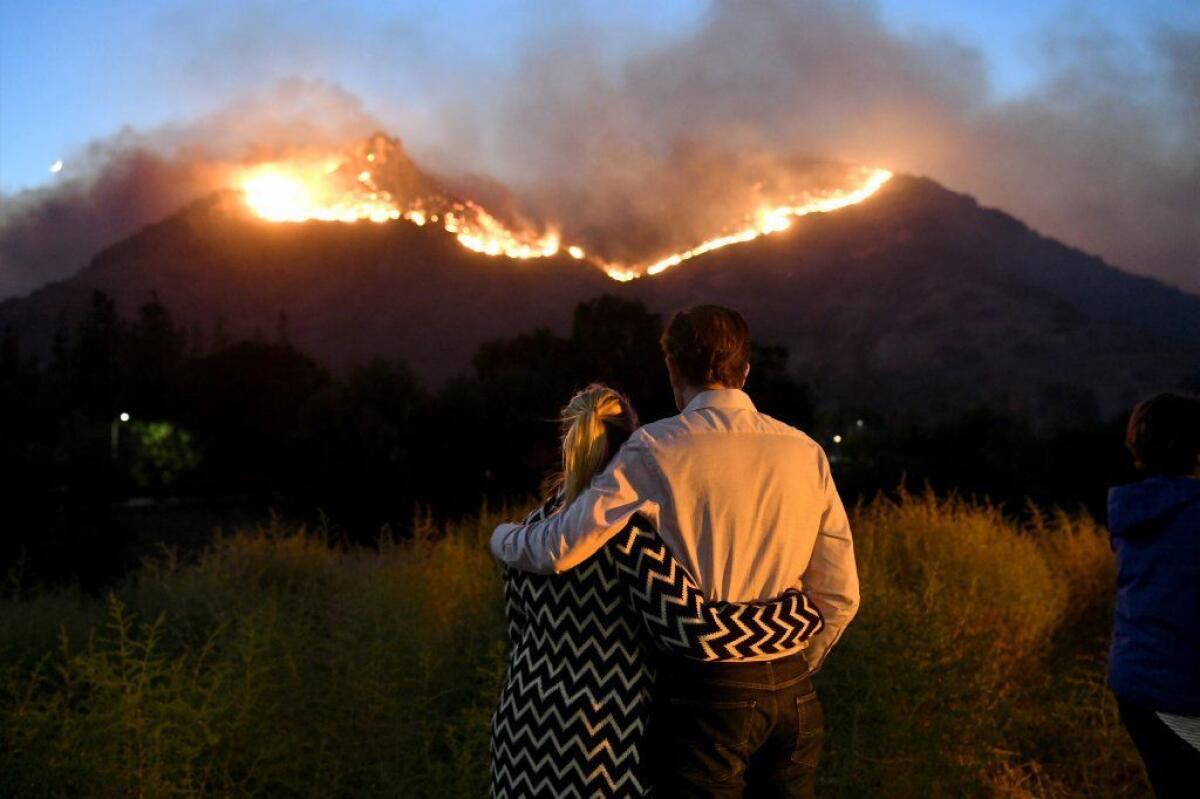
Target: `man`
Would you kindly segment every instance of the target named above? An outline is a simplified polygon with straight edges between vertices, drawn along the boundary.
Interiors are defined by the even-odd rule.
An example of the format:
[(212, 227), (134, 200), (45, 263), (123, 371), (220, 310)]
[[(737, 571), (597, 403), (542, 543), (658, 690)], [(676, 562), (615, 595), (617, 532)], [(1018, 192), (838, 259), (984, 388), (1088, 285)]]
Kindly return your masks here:
[(679, 415), (639, 428), (587, 490), (559, 514), (529, 525), (500, 524), (490, 542), (495, 556), (516, 568), (545, 573), (566, 571), (583, 562), (639, 513), (651, 520), (677, 557), (711, 600), (748, 601), (772, 598), (793, 587), (801, 587), (822, 612), (826, 626), (804, 650), (732, 663), (705, 663), (669, 659), (660, 664), (657, 702), (659, 791), (666, 796), (740, 796), (748, 787), (755, 795), (812, 796), (822, 731), (821, 709), (810, 679), (858, 609), (859, 589), (849, 525), (823, 450), (804, 433), (759, 413), (742, 389), (749, 371), (750, 339), (745, 321), (736, 311), (716, 306), (698, 306), (674, 315), (661, 340)]

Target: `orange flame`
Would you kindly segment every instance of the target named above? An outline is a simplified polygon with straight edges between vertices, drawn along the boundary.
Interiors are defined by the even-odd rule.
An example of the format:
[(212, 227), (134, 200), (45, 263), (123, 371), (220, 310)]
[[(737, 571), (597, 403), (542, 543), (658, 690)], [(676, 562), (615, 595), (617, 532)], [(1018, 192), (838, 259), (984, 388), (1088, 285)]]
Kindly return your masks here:
[(236, 180), (250, 210), (264, 220), (275, 222), (327, 221), (347, 223), (365, 221), (379, 223), (402, 219), (421, 225), (439, 221), (445, 230), (454, 234), (461, 245), (473, 251), (489, 255), (523, 259), (554, 256), (559, 250), (560, 238), (556, 229), (541, 233), (511, 230), (480, 206), (472, 201), (454, 202), (442, 214), (430, 213), (418, 200), (403, 209), (390, 192), (377, 188), (368, 169), (358, 173), (351, 186), (339, 190), (329, 176), (341, 169), (341, 162), (334, 159), (321, 162), (290, 161), (261, 164), (244, 171)]
[(828, 212), (859, 203), (871, 196), (892, 177), (893, 173), (885, 169), (864, 170), (865, 181), (856, 189), (831, 192), (813, 197), (798, 205), (785, 205), (758, 210), (748, 226), (738, 231), (707, 240), (690, 249), (667, 256), (644, 267), (609, 264), (601, 265), (610, 276), (617, 281), (628, 281), (645, 274), (656, 275), (682, 262), (721, 248), (785, 230), (791, 226), (793, 219), (814, 213)]
[(335, 192), (325, 176), (338, 168), (337, 161), (330, 163), (298, 162), (260, 164), (244, 173), (238, 182), (252, 211), (263, 219), (274, 222), (300, 222), (310, 220), (345, 222), (365, 220), (380, 222), (401, 218), (401, 214), (394, 204), (369, 191), (361, 192)]
[[(461, 245), (475, 252), (518, 259), (544, 258), (556, 255), (561, 249), (560, 235), (554, 228), (543, 232), (511, 230), (479, 204), (471, 201), (453, 201), (440, 214), (424, 207), (419, 199), (403, 208), (390, 193), (375, 186), (370, 170), (360, 171), (349, 184), (330, 179), (344, 164), (339, 158), (266, 163), (244, 170), (236, 180), (250, 209), (262, 219), (273, 222), (300, 222), (312, 220), (343, 223), (366, 221), (378, 223), (403, 219), (418, 225), (437, 223), (455, 236)], [(813, 194), (801, 203), (764, 208), (749, 217), (745, 227), (702, 242), (689, 249), (666, 256), (646, 265), (609, 262), (588, 255), (583, 248), (573, 244), (564, 248), (571, 258), (588, 261), (602, 269), (612, 279), (625, 282), (647, 275), (656, 275), (678, 264), (714, 250), (786, 230), (794, 219), (814, 213), (829, 212), (865, 201), (893, 176), (887, 169), (863, 169), (861, 183), (855, 188)]]
[(539, 237), (532, 238), (509, 230), (499, 221), (475, 202), (454, 203), (455, 211), (446, 213), (443, 225), (448, 232), (456, 233), (460, 244), (471, 250), (489, 255), (505, 255), (509, 257), (523, 259), (554, 256), (558, 251), (560, 243), (559, 234), (554, 229)]

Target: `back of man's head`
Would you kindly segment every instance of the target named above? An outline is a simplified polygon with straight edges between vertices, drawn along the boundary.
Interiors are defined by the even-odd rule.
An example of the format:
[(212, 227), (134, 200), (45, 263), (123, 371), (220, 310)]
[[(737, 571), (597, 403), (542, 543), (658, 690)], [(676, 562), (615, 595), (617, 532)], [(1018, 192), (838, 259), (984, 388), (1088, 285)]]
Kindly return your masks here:
[(1141, 402), (1132, 412), (1127, 426), (1126, 443), (1138, 469), (1151, 476), (1166, 475), (1190, 475), (1200, 473), (1200, 398), (1176, 393), (1163, 393)]
[(662, 348), (681, 378), (692, 387), (703, 388), (718, 386), (740, 388), (746, 379), (750, 353), (750, 341), (748, 327), (743, 317), (734, 310), (714, 305), (698, 305), (676, 313), (669, 322), (661, 338)]

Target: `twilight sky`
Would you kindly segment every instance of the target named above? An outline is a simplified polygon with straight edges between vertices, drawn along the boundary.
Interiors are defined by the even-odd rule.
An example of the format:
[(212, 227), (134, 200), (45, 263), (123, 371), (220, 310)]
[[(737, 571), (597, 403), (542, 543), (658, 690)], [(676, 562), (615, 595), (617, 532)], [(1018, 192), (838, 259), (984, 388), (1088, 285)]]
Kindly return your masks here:
[[(462, 167), (512, 181), (560, 165), (555, 146), (545, 164), (532, 164), (542, 135), (562, 134), (591, 99), (586, 91), (568, 102), (545, 72), (584, 76), (581, 85), (602, 86), (603, 101), (626, 109), (681, 95), (710, 58), (717, 68), (746, 82), (741, 104), (714, 104), (746, 114), (745, 123), (813, 149), (829, 144), (828, 132), (808, 137), (795, 118), (745, 108), (756, 101), (755, 78), (770, 83), (773, 60), (804, 89), (792, 102), (823, 127), (845, 124), (846, 143), (814, 155), (861, 159), (932, 176), (1129, 269), (1200, 291), (1200, 248), (1180, 204), (1199, 204), (1200, 152), (1191, 137), (1200, 130), (1200, 3), (1183, 0), (1007, 0), (986, 3), (955, 0), (785, 0), (503, 2), (232, 0), (41, 0), (0, 4), (0, 202), (27, 202), (80, 174), (79, 153), (127, 128), (151, 133), (226, 114), (231, 104), (290, 79), (318, 81), (360, 101), (362, 111), (405, 140), (416, 155), (444, 168), (452, 151), (472, 150)], [(832, 30), (846, 46), (819, 66), (776, 41), (762, 45), (760, 63), (747, 66), (732, 37), (713, 29), (742, 17), (759, 18), (814, 53), (831, 37), (808, 32)], [(861, 129), (886, 115), (914, 117), (899, 127), (910, 146), (895, 152)], [(1112, 223), (1158, 199), (1164, 204), (1144, 221), (1158, 230), (1140, 243)], [(856, 117), (829, 100), (840, 92), (852, 102), (865, 95), (874, 115)], [(664, 143), (688, 126), (643, 113)], [(39, 281), (37, 274), (0, 280), (0, 297)], [(1095, 155), (1088, 163), (1058, 151), (1070, 136)], [(918, 147), (909, 140), (922, 130), (917, 115), (933, 114), (931, 139)], [(1030, 186), (1049, 164), (1061, 169), (1052, 188)], [(912, 77), (872, 93), (871, 86), (911, 67)], [(1087, 177), (1099, 164), (1116, 166), (1097, 186)], [(761, 27), (739, 32), (752, 52)], [(1106, 194), (1133, 197), (1104, 208)], [(513, 119), (513, 107), (521, 107), (531, 123)], [(66, 166), (54, 175), (48, 167), (60, 157)], [(708, 131), (714, 124), (701, 115), (696, 125)], [(997, 165), (977, 164), (992, 151)], [(1077, 199), (1087, 210), (1063, 210)]]
[[(180, 2), (168, 0), (43, 0), (0, 4), (0, 189), (7, 192), (50, 181), (49, 164), (92, 140), (127, 126), (146, 127), (213, 110), (246, 88), (289, 77), (309, 77), (337, 83), (363, 99), (369, 110), (376, 99), (392, 105), (397, 91), (405, 94), (404, 104), (419, 107), (438, 103), (422, 79), (421, 53), (400, 59), (412, 72), (395, 71), (397, 58), (379, 41), (387, 31), (398, 48), (440, 51), (439, 57), (459, 58), (467, 52), (464, 68), (510, 69), (525, 44), (538, 36), (543, 3), (478, 0), (463, 3), (344, 0), (337, 2)], [(1200, 26), (1200, 4), (1182, 0), (1095, 0), (1085, 3), (1062, 0), (883, 0), (879, 5), (886, 24), (904, 35), (945, 34), (981, 51), (995, 92), (1003, 96), (1018, 95), (1034, 82), (1039, 39), (1066, 16), (1077, 12), (1119, 32), (1137, 37), (1164, 23), (1192, 27)], [(589, 0), (575, 4), (578, 12), (614, 34), (613, 48), (638, 48), (640, 39), (673, 39), (694, 29), (710, 4), (672, 0), (650, 3)], [(224, 46), (239, 51), (236, 70), (225, 70), (218, 60)], [(311, 59), (315, 46), (327, 36), (345, 45), (343, 50), (319, 47), (320, 56)], [(618, 41), (629, 29), (638, 29), (633, 41)], [(243, 66), (254, 66), (256, 75), (239, 74)], [(254, 20), (252, 32), (240, 27), (245, 19)], [(219, 63), (205, 63), (200, 54), (217, 58)], [(352, 46), (359, 36), (367, 47)], [(240, 6), (253, 10), (228, 13)]]

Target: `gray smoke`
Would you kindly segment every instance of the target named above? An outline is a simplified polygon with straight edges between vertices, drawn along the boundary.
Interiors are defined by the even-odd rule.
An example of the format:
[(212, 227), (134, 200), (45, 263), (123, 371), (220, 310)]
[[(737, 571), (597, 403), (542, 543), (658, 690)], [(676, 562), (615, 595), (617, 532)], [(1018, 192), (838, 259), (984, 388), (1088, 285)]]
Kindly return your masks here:
[[(532, 174), (522, 191), (539, 198), (544, 209), (581, 208), (584, 223), (619, 231), (630, 217), (669, 229), (696, 198), (695, 185), (737, 187), (725, 166), (752, 159), (764, 164), (806, 154), (927, 175), (1022, 218), (1034, 227), (1134, 271), (1150, 274), (1197, 292), (1200, 286), (1200, 31), (1159, 30), (1147, 41), (1132, 42), (1066, 22), (1041, 44), (1040, 82), (1022, 98), (997, 102), (977, 52), (946, 37), (901, 38), (887, 29), (870, 3), (773, 0), (716, 4), (704, 26), (684, 41), (634, 57), (612, 75), (585, 32), (557, 37), (528, 58), (499, 117), (485, 119), (511, 182)], [(711, 152), (709, 182), (694, 155), (699, 149)], [(1133, 48), (1149, 49), (1149, 57), (1133, 57)]]
[(228, 165), (280, 157), (303, 147), (339, 147), (379, 127), (380, 123), (363, 111), (357, 99), (338, 88), (319, 83), (288, 81), (262, 93), (247, 96), (221, 111), (186, 124), (168, 125), (146, 133), (127, 129), (110, 138), (96, 141), (68, 159), (72, 177), (51, 187), (24, 191), (4, 199), (0, 211), (0, 297), (23, 293), (45, 283), (74, 274), (97, 251), (174, 212), (191, 201), (225, 187), (224, 180)]
[[(617, 26), (585, 21), (579, 7), (558, 5), (552, 17), (522, 20), (529, 32), (516, 65), (489, 69), (482, 57), (438, 46), (437, 31), (339, 34), (276, 28), (272, 35), (300, 40), (304, 59), (263, 55), (260, 36), (261, 14), (234, 15), (218, 30), (172, 43), (195, 64), (221, 50), (227, 75), (303, 73), (302, 61), (328, 66), (361, 50), (378, 82), (368, 84), (369, 103), (386, 129), (404, 138), (416, 159), (448, 175), (484, 174), (508, 184), (535, 214), (562, 224), (570, 236), (612, 257), (644, 255), (707, 235), (760, 192), (785, 195), (825, 168), (812, 160), (875, 165), (928, 176), (1012, 213), (1042, 231), (1124, 267), (1200, 292), (1200, 31), (1161, 29), (1134, 40), (1066, 19), (1041, 42), (1037, 83), (1019, 98), (997, 99), (979, 52), (945, 35), (899, 36), (885, 27), (874, 4), (852, 0), (728, 0), (714, 3), (695, 30), (671, 36), (639, 32), (631, 18)], [(9, 199), (0, 222), (0, 293), (11, 293), (75, 270), (93, 249), (169, 212), (208, 187), (197, 161), (252, 157), (254, 152), (362, 136), (381, 124), (345, 93), (327, 85), (291, 83), (292, 102), (258, 102), (192, 124), (139, 136), (127, 133), (92, 149), (101, 166), (90, 179)], [(233, 36), (241, 47), (222, 47)]]

